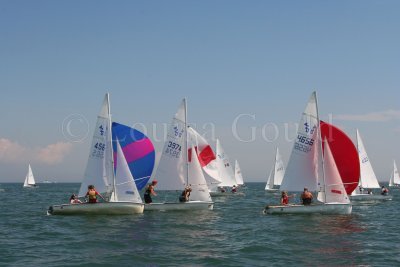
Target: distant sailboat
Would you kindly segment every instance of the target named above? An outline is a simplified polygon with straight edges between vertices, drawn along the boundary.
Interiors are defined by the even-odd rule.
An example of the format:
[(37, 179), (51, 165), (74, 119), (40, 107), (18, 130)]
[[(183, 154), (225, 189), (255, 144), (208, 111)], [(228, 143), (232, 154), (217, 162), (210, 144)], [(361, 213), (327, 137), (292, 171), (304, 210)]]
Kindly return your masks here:
[(236, 186), (236, 184), (235, 175), (231, 164), (228, 156), (225, 152), (218, 138), (216, 141), (217, 164), (218, 168), (221, 182), (220, 186), (227, 187), (231, 187)]
[(391, 176), (389, 182), (389, 187), (399, 187), (400, 185), (400, 178), (398, 170), (396, 164), (395, 159), (393, 162), (393, 170), (391, 174)]
[(28, 188), (38, 187), (37, 186), (35, 182), (34, 176), (32, 172), (31, 166), (29, 163), (28, 172), (25, 179), (23, 187)]
[(273, 187), (275, 186), (280, 186), (282, 182), (285, 172), (284, 164), (283, 161), (282, 157), (279, 152), (279, 148), (277, 146), (276, 150), (275, 159), (273, 167), (270, 172), (265, 188), (265, 190), (269, 192), (273, 192), (279, 190), (276, 188)]
[(360, 174), (358, 187), (351, 193), (350, 197), (352, 201), (381, 200), (388, 200), (392, 198), (392, 196), (388, 195), (374, 194), (365, 192), (366, 189), (379, 189), (380, 187), (378, 180), (373, 169), (362, 140), (358, 130), (356, 132), (358, 153), (359, 153)]
[(238, 160), (235, 160), (235, 176), (236, 184), (239, 186), (243, 186), (244, 184), (243, 176), (242, 175), (241, 168), (240, 168)]
[(313, 92), (303, 113), (301, 118), (297, 135), (281, 186), (281, 190), (285, 190), (295, 192), (300, 192), (306, 187), (311, 191), (318, 192), (318, 200), (315, 204), (307, 205), (293, 204), (295, 205), (269, 205), (264, 209), (264, 213), (268, 214), (299, 213), (316, 213), (339, 214), (350, 214), (352, 210), (351, 204), (347, 194), (327, 140), (324, 138), (324, 147), (322, 144), (316, 92)]

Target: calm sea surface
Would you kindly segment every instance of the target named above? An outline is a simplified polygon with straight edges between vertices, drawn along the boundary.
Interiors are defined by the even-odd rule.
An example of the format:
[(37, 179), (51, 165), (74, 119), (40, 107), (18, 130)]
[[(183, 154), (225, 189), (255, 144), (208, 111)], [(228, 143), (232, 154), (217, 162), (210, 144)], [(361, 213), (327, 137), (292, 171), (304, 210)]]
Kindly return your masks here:
[(72, 192), (77, 192), (80, 184), (39, 184), (39, 188), (31, 189), (23, 189), (21, 184), (5, 184), (0, 185), (4, 191), (0, 191), (0, 266), (210, 266), (400, 266), (400, 190), (391, 190), (395, 200), (354, 206), (353, 213), (347, 216), (325, 215), (263, 215), (262, 210), (266, 203), (277, 203), (280, 196), (264, 193), (264, 183), (249, 183), (243, 194), (217, 198), (213, 211), (189, 212), (146, 212), (140, 215), (128, 216), (46, 216), (48, 205), (65, 203)]

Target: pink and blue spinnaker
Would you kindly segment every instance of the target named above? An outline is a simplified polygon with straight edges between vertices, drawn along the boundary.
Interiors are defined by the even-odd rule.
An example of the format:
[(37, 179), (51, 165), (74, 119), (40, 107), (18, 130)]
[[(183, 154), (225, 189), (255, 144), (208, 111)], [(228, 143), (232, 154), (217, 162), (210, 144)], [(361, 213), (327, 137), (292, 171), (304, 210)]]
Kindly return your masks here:
[(149, 138), (141, 132), (133, 128), (114, 122), (113, 121), (112, 126), (113, 149), (114, 153), (114, 169), (116, 165), (116, 151), (117, 145), (116, 140), (118, 140), (120, 144), (128, 165), (137, 187), (140, 190), (145, 187), (152, 174), (155, 162), (155, 152), (153, 144)]

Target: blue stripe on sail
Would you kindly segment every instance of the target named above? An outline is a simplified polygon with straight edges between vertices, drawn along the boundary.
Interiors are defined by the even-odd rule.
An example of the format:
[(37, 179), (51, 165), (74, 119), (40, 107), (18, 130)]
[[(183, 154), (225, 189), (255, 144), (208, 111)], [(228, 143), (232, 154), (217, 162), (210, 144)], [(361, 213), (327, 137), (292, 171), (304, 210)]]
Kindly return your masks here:
[(137, 186), (139, 190), (146, 186), (147, 183), (150, 178), (155, 162), (155, 153), (153, 150), (153, 152), (149, 154), (142, 158), (128, 164), (128, 165), (135, 180)]

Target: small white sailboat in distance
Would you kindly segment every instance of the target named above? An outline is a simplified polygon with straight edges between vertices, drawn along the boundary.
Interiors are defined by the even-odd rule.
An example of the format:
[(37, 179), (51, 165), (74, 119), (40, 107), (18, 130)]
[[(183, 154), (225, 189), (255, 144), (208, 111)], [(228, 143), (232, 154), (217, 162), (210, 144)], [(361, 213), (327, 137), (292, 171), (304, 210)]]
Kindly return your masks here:
[(23, 187), (26, 188), (32, 188), (37, 187), (31, 167), (31, 166), (29, 163), (28, 172), (25, 179)]
[(309, 205), (298, 204), (290, 205), (269, 205), (265, 207), (264, 213), (269, 214), (283, 214), (287, 213), (300, 214), (318, 213), (323, 214), (350, 214), (352, 210), (352, 206), (348, 197), (328, 143), (325, 138), (324, 145), (324, 154), (321, 139), (320, 123), (318, 111), (316, 92), (313, 92), (303, 113), (300, 122), (297, 135), (281, 186), (281, 190), (285, 190), (293, 192), (301, 192), (305, 187), (311, 191), (318, 192), (318, 201)]
[(244, 185), (244, 181), (241, 170), (238, 160), (235, 160), (235, 177), (236, 183), (238, 186), (242, 186)]
[(393, 162), (393, 170), (390, 177), (389, 183), (389, 187), (399, 188), (400, 186), (400, 178), (399, 174), (395, 160)]
[(280, 186), (282, 182), (285, 173), (285, 169), (282, 157), (279, 152), (279, 148), (277, 146), (276, 151), (274, 165), (270, 172), (265, 188), (266, 192), (273, 192), (278, 191), (278, 188), (273, 187), (275, 186)]
[(391, 195), (373, 194), (371, 190), (374, 189), (379, 189), (380, 187), (378, 180), (373, 169), (366, 150), (360, 135), (358, 129), (356, 130), (357, 146), (359, 158), (360, 170), (360, 175), (358, 187), (351, 193), (350, 198), (353, 201), (361, 201), (384, 200), (389, 200), (393, 197)]

